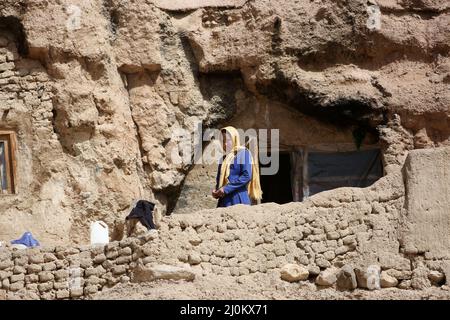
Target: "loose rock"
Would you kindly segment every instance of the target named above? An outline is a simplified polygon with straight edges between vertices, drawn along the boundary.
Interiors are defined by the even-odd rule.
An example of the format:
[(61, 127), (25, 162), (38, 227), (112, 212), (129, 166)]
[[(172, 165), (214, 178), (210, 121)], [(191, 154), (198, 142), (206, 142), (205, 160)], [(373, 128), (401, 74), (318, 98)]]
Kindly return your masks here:
[(294, 264), (288, 264), (284, 266), (283, 267), (280, 272), (281, 276), (281, 279), (290, 282), (294, 282), (308, 279), (309, 273), (308, 269), (300, 265)]
[(331, 286), (335, 284), (337, 280), (337, 273), (340, 271), (336, 268), (331, 267), (321, 272), (320, 273), (316, 278), (315, 283), (320, 286), (327, 286), (325, 287)]
[(355, 273), (352, 266), (348, 265), (346, 265), (342, 267), (337, 276), (337, 288), (341, 290), (352, 290), (356, 288), (357, 286), (357, 282)]
[(385, 288), (396, 287), (398, 283), (398, 280), (394, 277), (390, 276), (387, 272), (383, 271), (384, 272), (381, 272), (380, 280), (380, 284), (382, 288)]

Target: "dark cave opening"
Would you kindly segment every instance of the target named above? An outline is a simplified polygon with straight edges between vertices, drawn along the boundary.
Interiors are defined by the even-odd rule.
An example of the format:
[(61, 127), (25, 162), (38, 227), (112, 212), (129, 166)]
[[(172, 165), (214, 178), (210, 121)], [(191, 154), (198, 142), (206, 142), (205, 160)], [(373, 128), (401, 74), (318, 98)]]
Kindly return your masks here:
[(19, 55), (20, 54), (23, 57), (27, 56), (29, 51), (27, 43), (26, 36), (23, 25), (19, 19), (15, 17), (11, 16), (5, 17), (0, 17), (0, 31), (5, 30), (9, 32), (14, 36)]
[(377, 126), (386, 124), (388, 120), (386, 110), (382, 108), (374, 107), (376, 101), (364, 97), (356, 98), (341, 98), (327, 102), (325, 96), (308, 90), (294, 83), (285, 77), (286, 76), (275, 66), (276, 79), (268, 84), (257, 83), (256, 87), (259, 93), (275, 101), (279, 101), (304, 114), (312, 117), (322, 122), (330, 124), (338, 128), (354, 127), (377, 136), (378, 136)]
[(288, 203), (293, 201), (293, 196), (291, 188), (291, 169), (292, 171), (291, 165), (290, 154), (287, 152), (280, 152), (279, 157), (279, 161), (280, 165), (277, 173), (273, 175), (261, 175), (260, 179), (261, 187), (263, 194), (262, 203), (274, 202), (280, 204)]
[[(351, 187), (364, 188), (370, 186), (383, 176), (383, 172), (382, 153), (380, 148), (375, 147), (362, 150), (343, 151), (317, 150), (305, 148), (301, 150), (279, 152), (279, 167), (276, 173), (272, 175), (261, 175), (260, 178), (263, 195), (261, 203), (273, 202), (279, 204), (302, 201), (318, 193), (342, 187)], [(260, 164), (260, 172), (262, 167), (269, 167), (270, 164)]]
[[(280, 165), (285, 167), (272, 177), (261, 177), (263, 191), (269, 192), (262, 202), (273, 202), (281, 204), (293, 201), (302, 201), (308, 197), (320, 192), (341, 187), (366, 187), (372, 184), (384, 175), (383, 154), (380, 142), (378, 127), (387, 123), (387, 111), (374, 107), (375, 102), (365, 98), (342, 98), (323, 103), (327, 98), (305, 89), (285, 78), (282, 72), (278, 71), (276, 80), (271, 83), (257, 86), (258, 91), (271, 99), (284, 103), (294, 110), (341, 130), (351, 129), (353, 138), (354, 148), (350, 150), (342, 151), (338, 145), (328, 150), (317, 149), (314, 145), (306, 146), (296, 146), (294, 151), (288, 151), (287, 155), (280, 152)], [(289, 168), (289, 173), (284, 169)], [(287, 195), (289, 191), (293, 192)]]
[[(321, 146), (320, 137), (312, 142), (304, 141), (298, 143), (291, 141), (289, 145), (282, 145), (280, 149), (280, 170), (272, 176), (261, 176), (263, 195), (262, 203), (273, 202), (280, 204), (304, 200), (317, 193), (342, 187), (356, 187), (363, 188), (371, 185), (384, 175), (383, 148), (380, 141), (379, 126), (388, 124), (387, 113), (374, 99), (361, 97), (340, 98), (333, 100), (329, 97), (307, 89), (285, 77), (282, 71), (277, 71), (275, 79), (270, 82), (256, 83), (258, 94), (272, 101), (280, 103), (292, 112), (304, 115), (335, 128), (336, 132), (345, 132), (349, 134), (346, 142), (333, 143), (329, 140), (323, 140), (325, 147)], [(245, 88), (240, 72), (214, 72), (205, 74), (199, 72), (198, 77), (202, 94), (209, 100), (217, 104), (217, 110), (211, 110), (218, 115), (211, 118), (218, 121), (213, 121), (207, 126), (215, 127), (231, 124), (238, 115), (234, 91)], [(198, 192), (199, 204), (206, 191), (198, 183), (186, 178), (178, 190), (172, 190), (176, 195), (171, 197), (171, 204), (168, 213), (193, 211), (201, 209), (182, 202), (177, 206), (178, 199), (184, 200)], [(188, 176), (194, 167), (189, 169)], [(309, 153), (310, 158), (304, 156)], [(199, 175), (197, 170), (194, 176)]]

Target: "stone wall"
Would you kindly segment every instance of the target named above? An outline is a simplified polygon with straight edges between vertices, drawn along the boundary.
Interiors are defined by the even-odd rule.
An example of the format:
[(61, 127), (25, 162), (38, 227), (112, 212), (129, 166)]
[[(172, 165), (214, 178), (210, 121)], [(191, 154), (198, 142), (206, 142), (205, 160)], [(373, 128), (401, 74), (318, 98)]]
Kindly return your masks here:
[[(408, 174), (390, 173), (368, 188), (343, 188), (315, 195), (302, 203), (292, 203), (284, 205), (266, 204), (250, 207), (242, 205), (212, 210), (205, 210), (192, 214), (163, 217), (159, 231), (154, 230), (141, 236), (112, 242), (105, 246), (51, 247), (24, 250), (0, 249), (0, 272), (1, 284), (0, 293), (7, 298), (21, 297), (36, 298), (73, 298), (86, 297), (104, 288), (123, 282), (162, 279), (181, 279), (190, 280), (213, 273), (237, 277), (258, 273), (278, 273), (283, 279), (290, 264), (305, 269), (306, 277), (320, 286), (340, 286), (338, 277), (344, 277), (344, 270), (356, 271), (355, 286), (368, 288), (364, 278), (368, 265), (376, 266), (381, 274), (381, 287), (397, 286), (402, 289), (423, 289), (433, 285), (442, 286), (450, 277), (446, 256), (428, 256), (428, 249), (409, 250), (408, 243), (415, 243), (425, 237), (433, 237), (442, 227), (432, 224), (419, 232), (404, 228), (404, 222), (409, 221), (413, 226), (422, 222), (423, 212), (414, 216), (414, 211), (404, 211), (405, 200), (412, 191), (408, 189), (405, 195), (404, 178), (408, 187), (413, 182)], [(418, 167), (428, 159), (448, 158), (448, 149), (438, 149), (433, 152), (411, 152), (408, 160), (407, 173), (415, 162)], [(447, 161), (435, 162), (435, 172), (439, 172), (447, 165)], [(434, 190), (437, 194), (446, 190), (447, 181)], [(437, 247), (448, 253), (448, 247)], [(440, 208), (432, 203), (433, 210)]]
[[(130, 166), (130, 159), (135, 159), (138, 152), (138, 146), (134, 135), (124, 136), (122, 129), (116, 130), (118, 122), (126, 126), (132, 124), (132, 120), (123, 113), (130, 109), (117, 95), (113, 97), (105, 86), (93, 84), (94, 73), (89, 74), (84, 67), (85, 62), (62, 55), (56, 49), (52, 54), (53, 62), (46, 60), (41, 51), (29, 48), (25, 39), (19, 37), (23, 25), (18, 18), (10, 17), (5, 21), (0, 17), (0, 106), (2, 114), (0, 126), (2, 130), (12, 130), (15, 134), (17, 147), (14, 151), (17, 165), (16, 193), (1, 196), (0, 237), (3, 242), (18, 238), (24, 231), (29, 230), (44, 243), (59, 244), (74, 242), (88, 238), (88, 228), (84, 227), (89, 219), (104, 218), (113, 227), (115, 218), (132, 203), (132, 198), (147, 197), (140, 183), (134, 166)], [(124, 188), (118, 195), (111, 195), (107, 190), (117, 183), (118, 173), (128, 171), (119, 179)], [(118, 75), (114, 79), (108, 78), (109, 86), (115, 86), (118, 80), (122, 87), (122, 81)], [(20, 52), (19, 48), (28, 48), (28, 54)], [(115, 156), (106, 156), (105, 147)], [(114, 110), (106, 110), (115, 103)], [(123, 141), (118, 145), (115, 137)], [(13, 29), (11, 21), (16, 21)], [(70, 72), (61, 76), (69, 68)], [(110, 128), (116, 128), (113, 134)]]
[(78, 298), (94, 293), (106, 286), (111, 286), (119, 282), (129, 281), (130, 269), (141, 254), (153, 254), (140, 245), (153, 238), (156, 234), (150, 234), (141, 239), (130, 239), (120, 242), (111, 242), (107, 246), (91, 247), (87, 246), (81, 247), (46, 247), (23, 250), (9, 250), (4, 248), (0, 249), (0, 276), (1, 280), (0, 299), (7, 297), (11, 298), (46, 299), (55, 299)]
[[(54, 237), (55, 234), (70, 234), (69, 212), (61, 204), (65, 201), (64, 180), (55, 175), (51, 176), (50, 172), (55, 171), (63, 157), (57, 134), (53, 130), (52, 82), (45, 69), (39, 61), (31, 59), (22, 59), (18, 51), (18, 40), (16, 35), (4, 29), (0, 26), (0, 99), (1, 129), (15, 132), (16, 148), (15, 152), (16, 164), (15, 194), (2, 194), (0, 204), (0, 237), (5, 240), (4, 235), (10, 234), (32, 228), (37, 233), (42, 235), (46, 234), (49, 240), (58, 241), (60, 237)], [(50, 152), (53, 156), (49, 157)]]

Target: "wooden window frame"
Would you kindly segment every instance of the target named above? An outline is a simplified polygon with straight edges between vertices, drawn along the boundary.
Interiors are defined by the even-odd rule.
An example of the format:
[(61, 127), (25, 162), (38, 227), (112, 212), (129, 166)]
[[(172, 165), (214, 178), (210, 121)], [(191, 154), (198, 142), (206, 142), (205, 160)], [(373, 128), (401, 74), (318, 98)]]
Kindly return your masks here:
[(16, 159), (15, 155), (16, 149), (16, 140), (14, 131), (4, 130), (0, 130), (0, 141), (5, 144), (5, 156), (4, 154), (6, 170), (5, 168), (6, 175), (7, 187), (7, 192), (3, 194), (3, 188), (0, 192), (1, 195), (10, 194), (16, 194)]

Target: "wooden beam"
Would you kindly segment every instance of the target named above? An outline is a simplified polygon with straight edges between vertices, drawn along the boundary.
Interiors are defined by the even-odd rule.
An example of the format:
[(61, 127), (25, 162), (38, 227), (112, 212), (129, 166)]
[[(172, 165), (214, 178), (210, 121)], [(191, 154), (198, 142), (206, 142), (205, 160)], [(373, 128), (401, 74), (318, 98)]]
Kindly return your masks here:
[(15, 155), (16, 149), (16, 145), (15, 132), (13, 131), (0, 130), (0, 139), (4, 144), (5, 174), (6, 172), (7, 189), (8, 193), (12, 194), (16, 193), (16, 159)]

